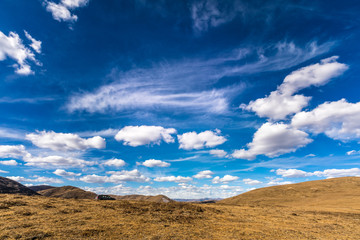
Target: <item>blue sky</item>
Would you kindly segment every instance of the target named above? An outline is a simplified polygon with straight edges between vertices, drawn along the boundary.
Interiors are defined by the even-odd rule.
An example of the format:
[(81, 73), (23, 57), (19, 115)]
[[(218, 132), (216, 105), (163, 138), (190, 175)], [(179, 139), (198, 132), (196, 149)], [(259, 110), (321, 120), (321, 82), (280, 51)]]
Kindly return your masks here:
[(72, 185), (99, 193), (126, 194), (164, 194), (173, 198), (223, 198), (233, 196), (254, 188), (340, 176), (360, 176), (359, 158), (360, 122), (359, 76), (360, 4), (355, 1), (246, 1), (190, 0), (186, 1), (114, 0), (107, 1), (91, 0), (1, 0), (0, 8), (0, 174), (28, 185), (50, 184), (55, 186)]

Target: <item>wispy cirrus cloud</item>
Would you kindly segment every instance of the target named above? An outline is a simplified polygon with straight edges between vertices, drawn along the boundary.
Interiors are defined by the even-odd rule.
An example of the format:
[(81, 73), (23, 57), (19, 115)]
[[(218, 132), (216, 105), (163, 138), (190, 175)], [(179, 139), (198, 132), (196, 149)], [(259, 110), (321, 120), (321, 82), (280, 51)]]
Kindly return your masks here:
[(247, 86), (241, 82), (234, 85), (225, 85), (219, 88), (215, 84), (225, 77), (240, 76), (255, 73), (281, 70), (294, 66), (328, 51), (334, 45), (330, 41), (319, 45), (315, 42), (311, 42), (303, 47), (297, 46), (292, 42), (282, 42), (267, 46), (238, 48), (209, 58), (187, 59), (175, 62), (160, 63), (148, 68), (135, 68), (129, 71), (111, 74), (114, 82), (100, 87), (91, 92), (78, 93), (71, 96), (65, 107), (69, 112), (82, 111), (94, 113), (121, 112), (131, 110), (139, 110), (156, 112), (165, 110), (198, 113), (223, 114), (229, 112), (229, 106), (233, 98), (239, 95)]

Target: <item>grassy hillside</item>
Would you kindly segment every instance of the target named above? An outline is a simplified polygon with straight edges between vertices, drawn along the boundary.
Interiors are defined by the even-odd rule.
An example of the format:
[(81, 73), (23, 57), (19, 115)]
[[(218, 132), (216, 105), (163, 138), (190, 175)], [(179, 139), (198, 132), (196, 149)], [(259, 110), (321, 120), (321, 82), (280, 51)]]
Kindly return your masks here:
[(243, 205), (288, 206), (296, 207), (300, 206), (315, 207), (321, 206), (322, 208), (326, 207), (333, 208), (349, 208), (360, 209), (360, 177), (344, 177), (342, 178), (335, 178), (323, 180), (303, 182), (302, 183), (292, 184), (256, 189), (231, 198), (225, 199), (218, 202), (220, 204)]
[(4, 177), (0, 177), (0, 193), (18, 194), (31, 196), (32, 195), (38, 195), (36, 192), (21, 184), (17, 182), (10, 179)]
[(25, 196), (10, 194), (0, 194), (0, 239), (137, 239), (195, 240), (200, 239), (290, 239), (360, 239), (360, 212), (357, 208), (351, 211), (331, 211), (320, 208), (316, 210), (308, 209), (297, 209), (289, 207), (265, 206), (260, 207), (228, 205), (181, 203), (177, 202), (163, 203), (156, 203), (141, 201), (99, 201), (84, 199), (49, 198), (42, 196)]
[(79, 188), (71, 186), (62, 186), (64, 187), (60, 187), (52, 188), (40, 191), (38, 193), (44, 196), (51, 197), (55, 197), (71, 199), (94, 199), (97, 195), (95, 193), (83, 190)]

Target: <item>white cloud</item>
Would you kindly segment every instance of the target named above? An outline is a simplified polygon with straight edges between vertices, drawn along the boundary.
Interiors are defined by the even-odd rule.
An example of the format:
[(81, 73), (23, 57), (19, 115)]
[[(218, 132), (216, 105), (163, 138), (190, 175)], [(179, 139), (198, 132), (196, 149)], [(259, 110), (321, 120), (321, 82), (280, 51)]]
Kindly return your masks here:
[(192, 177), (199, 179), (205, 179), (212, 178), (212, 176), (214, 173), (212, 171), (208, 170), (203, 170), (205, 171), (201, 171)]
[(352, 168), (350, 169), (326, 169), (322, 171), (306, 172), (301, 170), (295, 169), (278, 169), (275, 171), (277, 175), (281, 175), (283, 177), (293, 178), (304, 177), (314, 176), (321, 177), (333, 178), (338, 177), (355, 176), (360, 177), (360, 169), (358, 168)]
[(356, 140), (360, 139), (360, 102), (356, 103), (349, 103), (344, 99), (340, 99), (342, 100), (331, 102), (326, 102), (320, 105), (311, 111), (306, 112), (304, 111), (296, 114), (293, 118), (291, 123), (294, 127), (306, 130), (316, 134), (323, 133), (329, 137), (333, 139), (345, 141), (350, 140)]
[(222, 157), (226, 157), (227, 156), (227, 152), (223, 150), (218, 149), (214, 149), (212, 150), (211, 150), (208, 152), (212, 155), (222, 158)]
[(243, 179), (243, 182), (248, 185), (257, 185), (262, 183), (262, 182), (258, 180), (254, 180), (249, 178), (247, 179)]
[(126, 162), (125, 161), (121, 159), (118, 159), (114, 158), (116, 159), (111, 159), (104, 162), (104, 165), (109, 166), (122, 167), (126, 165)]
[(81, 167), (90, 166), (95, 164), (95, 162), (91, 161), (87, 161), (80, 159), (71, 157), (57, 156), (28, 156), (23, 159), (26, 163), (25, 165), (29, 166), (33, 166), (46, 168), (59, 167)]
[(18, 182), (33, 182), (50, 183), (54, 183), (58, 184), (63, 183), (63, 181), (59, 179), (46, 177), (37, 176), (33, 176), (36, 178), (31, 179), (20, 176), (10, 176), (6, 178), (8, 178)]
[(116, 134), (115, 139), (118, 141), (124, 141), (123, 145), (128, 145), (134, 147), (151, 144), (156, 144), (160, 145), (161, 140), (167, 143), (174, 143), (174, 138), (170, 135), (176, 133), (176, 130), (173, 128), (164, 128), (160, 126), (147, 126), (141, 125), (143, 126), (127, 126), (123, 128)]
[(105, 139), (101, 138), (100, 136), (96, 136), (91, 138), (85, 139), (80, 137), (76, 134), (66, 133), (56, 133), (52, 131), (39, 131), (36, 133), (26, 134), (26, 139), (31, 141), (35, 145), (41, 148), (48, 148), (57, 151), (85, 150), (89, 148), (93, 148), (100, 149), (105, 148)]
[(150, 181), (150, 178), (146, 177), (139, 172), (137, 169), (130, 171), (124, 171), (126, 170), (120, 171), (110, 171), (106, 173), (112, 175), (108, 176), (101, 176), (93, 174), (91, 175), (87, 175), (79, 179), (82, 181), (89, 183), (105, 183), (109, 182), (113, 183), (126, 182), (130, 181), (133, 182), (146, 182)]
[(24, 149), (26, 148), (22, 145), (0, 145), (0, 158), (21, 158), (30, 154)]
[(62, 4), (70, 9), (72, 9), (82, 7), (87, 5), (89, 1), (90, 0), (61, 0), (61, 2)]
[(88, 183), (104, 183), (109, 182), (109, 177), (105, 176), (101, 176), (94, 174), (90, 175), (87, 175), (83, 177), (80, 178), (81, 181)]
[(44, 5), (46, 6), (46, 10), (51, 13), (54, 19), (60, 22), (62, 21), (67, 22), (75, 22), (79, 19), (78, 18), (75, 14), (72, 14), (70, 10), (73, 10), (77, 8), (86, 6), (89, 1), (90, 0), (62, 0), (58, 3), (53, 2), (44, 0)]
[(221, 131), (217, 129), (217, 130), (213, 132), (208, 130), (200, 133), (199, 134), (195, 132), (188, 132), (177, 136), (180, 144), (179, 148), (182, 149), (188, 150), (197, 149), (201, 149), (207, 147), (209, 148), (217, 146), (223, 144), (223, 143), (228, 140), (224, 137), (220, 135)]
[(218, 176), (214, 177), (212, 181), (212, 183), (216, 184), (221, 183), (227, 183), (233, 181), (235, 181), (239, 179), (240, 178), (236, 176), (226, 175), (222, 178), (221, 178)]
[(256, 112), (257, 115), (261, 117), (265, 117), (277, 120), (281, 119), (285, 119), (288, 115), (300, 112), (303, 108), (307, 106), (311, 98), (301, 95), (292, 95), (305, 88), (312, 86), (321, 86), (327, 83), (331, 79), (341, 75), (344, 71), (348, 69), (347, 65), (337, 62), (337, 56), (333, 56), (333, 57), (321, 60), (321, 62), (297, 70), (286, 76), (282, 84), (278, 86), (277, 90), (272, 92), (269, 96), (252, 101), (247, 105), (242, 104), (240, 107), (247, 110)]
[(298, 178), (312, 176), (312, 174), (301, 170), (295, 169), (278, 169), (275, 171), (277, 175), (281, 175), (283, 177), (294, 178)]
[(56, 169), (53, 173), (56, 175), (61, 176), (66, 178), (67, 177), (72, 177), (79, 176), (82, 174), (80, 173), (68, 172), (63, 169)]
[(8, 171), (0, 170), (0, 173), (10, 173)]
[(348, 155), (355, 155), (360, 154), (360, 151), (352, 150), (345, 153)]
[(281, 123), (273, 123), (267, 122), (260, 127), (254, 135), (252, 142), (247, 144), (248, 150), (243, 149), (235, 150), (232, 156), (236, 158), (251, 160), (255, 159), (257, 155), (265, 155), (269, 157), (276, 157), (283, 154), (287, 153), (294, 152), (299, 148), (304, 146), (312, 142), (312, 139), (308, 139), (308, 134), (302, 131), (295, 129), (288, 125)]
[(0, 161), (0, 164), (5, 165), (11, 166), (15, 166), (18, 165), (17, 161), (13, 160), (8, 160), (6, 161)]
[(170, 165), (170, 163), (164, 161), (152, 159), (150, 159), (145, 161), (144, 162), (140, 164), (147, 167), (169, 167)]
[(41, 46), (42, 42), (33, 38), (28, 32), (24, 30), (24, 31), (26, 38), (32, 42), (30, 45), (31, 48), (38, 53), (41, 53)]
[(266, 184), (269, 186), (282, 185), (291, 184), (294, 182), (288, 181), (283, 181), (283, 178), (270, 178), (272, 177), (268, 178), (269, 180), (270, 181)]
[(323, 171), (317, 171), (313, 172), (313, 175), (320, 177), (324, 176), (328, 178), (344, 177), (349, 176), (353, 176), (360, 177), (360, 169), (358, 168), (352, 168), (350, 169), (327, 169)]
[(127, 181), (138, 182), (146, 182), (150, 181), (150, 178), (147, 177), (142, 174), (136, 169), (129, 171), (124, 170), (120, 171), (109, 171), (106, 173), (111, 174), (110, 178), (110, 182), (116, 182), (114, 183)]
[(35, 54), (28, 48), (24, 46), (18, 34), (10, 32), (8, 37), (2, 32), (0, 30), (0, 61), (4, 61), (8, 57), (16, 61), (16, 63), (12, 66), (15, 68), (15, 72), (20, 75), (29, 75), (35, 73), (31, 69), (30, 64), (29, 66), (28, 60), (32, 61), (39, 65), (39, 64), (35, 58)]
[(187, 182), (192, 181), (192, 178), (191, 177), (175, 176), (177, 177), (173, 176), (168, 176), (164, 177), (157, 177), (153, 180), (159, 182), (172, 182), (183, 183)]

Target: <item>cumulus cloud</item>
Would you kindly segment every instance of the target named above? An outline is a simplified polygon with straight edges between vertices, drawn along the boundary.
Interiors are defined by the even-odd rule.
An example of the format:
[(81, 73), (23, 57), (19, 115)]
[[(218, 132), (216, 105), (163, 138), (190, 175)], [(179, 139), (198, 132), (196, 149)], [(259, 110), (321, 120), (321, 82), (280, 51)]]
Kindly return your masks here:
[(308, 134), (302, 131), (295, 129), (288, 125), (281, 123), (273, 123), (267, 122), (258, 129), (254, 135), (252, 142), (247, 144), (249, 150), (242, 149), (233, 151), (232, 157), (237, 158), (251, 160), (255, 159), (257, 155), (265, 155), (269, 157), (276, 157), (283, 154), (287, 153), (294, 152), (299, 148), (304, 146), (312, 142), (312, 139), (308, 139)]
[(282, 177), (295, 178), (306, 177), (313, 176), (331, 178), (339, 177), (354, 176), (360, 177), (360, 169), (358, 168), (353, 168), (349, 169), (326, 169), (322, 171), (306, 172), (301, 170), (295, 169), (278, 169), (275, 171), (277, 175), (281, 175)]
[(214, 177), (212, 181), (212, 183), (216, 184), (221, 183), (227, 183), (233, 181), (235, 181), (239, 179), (240, 178), (236, 176), (226, 175), (222, 178), (221, 178), (218, 176)]
[(313, 172), (313, 175), (320, 177), (325, 176), (323, 177), (331, 178), (340, 177), (353, 176), (360, 177), (360, 169), (358, 168), (352, 168), (350, 169), (327, 169), (323, 171), (317, 171)]
[[(0, 31), (0, 61), (3, 61), (10, 57), (12, 59), (17, 63), (12, 65), (15, 69), (15, 72), (20, 75), (29, 75), (35, 73), (31, 69), (28, 61), (36, 62), (34, 64), (41, 65), (35, 58), (35, 54), (28, 48), (23, 44), (21, 39), (18, 34), (14, 32), (10, 32), (7, 37), (3, 32)], [(30, 46), (36, 48), (38, 44), (33, 42)]]
[(301, 170), (295, 169), (278, 169), (275, 171), (277, 175), (281, 175), (283, 177), (294, 178), (298, 178), (312, 176), (312, 174)]
[(36, 178), (29, 179), (31, 178), (27, 178), (20, 176), (10, 176), (6, 178), (8, 178), (18, 182), (26, 182), (49, 183), (54, 183), (58, 184), (63, 183), (63, 181), (59, 179), (46, 177), (37, 176), (33, 176)]
[(18, 165), (18, 162), (14, 160), (8, 160), (6, 161), (0, 161), (0, 164), (5, 165), (11, 166), (15, 166)]
[(121, 159), (118, 159), (114, 158), (116, 159), (111, 159), (104, 162), (103, 164), (107, 166), (122, 167), (126, 165), (126, 162), (125, 161)]
[(201, 171), (192, 177), (199, 179), (207, 179), (212, 178), (212, 176), (214, 173), (212, 171), (208, 170), (203, 170), (205, 171)]
[(228, 156), (227, 155), (227, 152), (223, 150), (217, 149), (213, 149), (209, 151), (210, 154), (221, 158), (224, 157)]
[(82, 173), (67, 172), (66, 170), (62, 169), (56, 169), (53, 173), (56, 175), (67, 178), (70, 177), (74, 177), (82, 175), (80, 174)]
[(80, 178), (80, 180), (89, 183), (105, 183), (112, 182), (110, 183), (129, 182), (127, 181), (134, 182), (147, 182), (151, 179), (143, 175), (137, 170), (135, 169), (136, 170), (128, 171), (124, 171), (126, 170), (120, 171), (110, 171), (106, 173), (112, 175), (108, 176), (101, 176), (94, 174), (85, 176)]
[(170, 165), (170, 163), (164, 161), (152, 159), (150, 159), (145, 161), (144, 162), (140, 164), (147, 167), (169, 167)]
[(182, 149), (188, 150), (197, 149), (201, 149), (207, 147), (209, 148), (217, 146), (223, 144), (223, 143), (228, 140), (224, 137), (220, 135), (221, 131), (217, 129), (214, 131), (205, 131), (198, 134), (199, 133), (193, 132), (188, 132), (177, 136), (180, 144), (179, 148)]
[(41, 148), (48, 148), (57, 151), (85, 150), (89, 148), (93, 148), (100, 149), (105, 148), (105, 139), (98, 136), (86, 139), (80, 137), (76, 134), (68, 133), (56, 133), (53, 131), (37, 131), (37, 133), (26, 134), (26, 139), (31, 141), (35, 145)]
[(248, 178), (247, 179), (243, 179), (243, 182), (248, 185), (257, 185), (263, 183), (261, 181)]
[(192, 178), (191, 177), (175, 176), (166, 176), (164, 177), (157, 177), (153, 180), (159, 182), (172, 182), (183, 183), (192, 181)]
[(297, 70), (286, 76), (282, 84), (275, 91), (271, 92), (269, 96), (252, 101), (248, 105), (242, 104), (240, 108), (255, 112), (259, 117), (265, 117), (277, 120), (284, 119), (289, 115), (300, 112), (303, 108), (307, 106), (311, 98), (300, 94), (294, 95), (297, 92), (305, 88), (312, 86), (321, 86), (330, 81), (330, 79), (340, 76), (344, 71), (348, 69), (347, 65), (337, 62), (338, 56), (333, 56), (333, 57), (324, 59), (320, 62)]
[(316, 134), (323, 133), (327, 136), (333, 139), (345, 141), (350, 140), (360, 140), (360, 102), (356, 103), (349, 103), (344, 99), (340, 99), (342, 100), (331, 102), (326, 102), (320, 105), (311, 111), (304, 111), (296, 114), (291, 121), (291, 125), (297, 128), (303, 129), (311, 132)]
[(28, 153), (23, 145), (0, 145), (0, 158), (21, 158), (28, 155), (30, 154)]
[(147, 126), (144, 125), (140, 126), (127, 126), (123, 128), (116, 134), (115, 139), (118, 141), (123, 141), (123, 144), (135, 147), (143, 145), (154, 144), (160, 145), (161, 141), (165, 141), (167, 143), (173, 143), (174, 139), (171, 135), (176, 133), (176, 130), (173, 128), (164, 128), (160, 126)]
[(290, 181), (283, 181), (283, 178), (274, 178), (270, 177), (269, 179), (268, 177), (269, 181), (267, 184), (269, 186), (284, 185), (288, 184), (292, 184), (294, 182)]
[(44, 5), (46, 6), (46, 10), (51, 13), (54, 19), (60, 22), (62, 21), (67, 22), (76, 22), (78, 18), (75, 14), (72, 14), (70, 10), (73, 10), (77, 8), (86, 6), (89, 1), (90, 0), (62, 0), (58, 3), (57, 3), (49, 1), (44, 1)]

